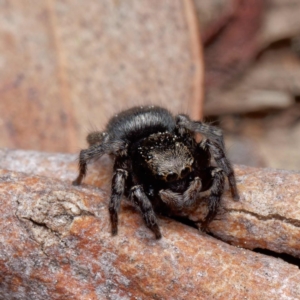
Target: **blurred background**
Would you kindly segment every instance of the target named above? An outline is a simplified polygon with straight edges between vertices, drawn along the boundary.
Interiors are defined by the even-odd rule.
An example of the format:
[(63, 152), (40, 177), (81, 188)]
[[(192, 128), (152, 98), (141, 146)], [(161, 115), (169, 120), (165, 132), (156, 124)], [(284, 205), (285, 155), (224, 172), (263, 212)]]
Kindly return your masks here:
[(300, 0), (127, 0), (57, 0), (34, 1), (0, 0), (0, 147), (31, 149), (50, 152), (66, 152), (75, 153), (86, 147), (85, 136), (89, 131), (97, 129), (101, 130), (111, 115), (122, 109), (135, 105), (156, 104), (166, 106), (175, 113), (182, 112), (190, 114), (194, 119), (201, 119), (219, 126), (224, 130), (228, 154), (234, 163), (260, 167), (269, 167), (296, 170), (300, 168)]

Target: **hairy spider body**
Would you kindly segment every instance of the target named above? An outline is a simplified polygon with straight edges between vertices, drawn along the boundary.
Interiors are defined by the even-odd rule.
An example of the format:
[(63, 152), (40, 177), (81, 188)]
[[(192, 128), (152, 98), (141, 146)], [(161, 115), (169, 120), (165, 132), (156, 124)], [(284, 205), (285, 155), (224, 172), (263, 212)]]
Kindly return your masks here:
[[(89, 148), (80, 152), (79, 159), (79, 174), (73, 185), (79, 185), (86, 173), (87, 163), (93, 159), (97, 159), (104, 154), (111, 154), (114, 158), (114, 172), (112, 180), (112, 189), (109, 210), (113, 235), (117, 234), (118, 213), (123, 195), (133, 202), (140, 210), (146, 224), (154, 233), (158, 239), (161, 235), (155, 212), (171, 215), (179, 215), (186, 210), (194, 209), (201, 200), (201, 193), (209, 190), (208, 203), (208, 213), (203, 223), (204, 230), (215, 216), (224, 190), (225, 175), (227, 176), (232, 195), (235, 200), (239, 198), (236, 186), (234, 173), (230, 163), (225, 154), (223, 138), (221, 130), (198, 121), (191, 121), (187, 115), (178, 115), (174, 118), (168, 110), (157, 106), (148, 106), (146, 107), (135, 107), (120, 113), (110, 119), (104, 132), (93, 132), (88, 135), (87, 140), (89, 144)], [(200, 143), (196, 143), (195, 136), (197, 132), (206, 137)], [(211, 161), (213, 157), (217, 166), (212, 166)]]

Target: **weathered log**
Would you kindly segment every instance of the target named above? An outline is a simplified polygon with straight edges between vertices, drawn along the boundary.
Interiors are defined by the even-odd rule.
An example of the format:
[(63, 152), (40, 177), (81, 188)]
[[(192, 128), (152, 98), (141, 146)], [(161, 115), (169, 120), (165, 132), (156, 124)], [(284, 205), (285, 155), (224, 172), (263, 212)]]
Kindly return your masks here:
[[(143, 223), (140, 213), (129, 203), (124, 201), (120, 214), (119, 235), (111, 238), (107, 207), (109, 194), (110, 162), (104, 158), (89, 168), (89, 174), (81, 187), (72, 187), (71, 182), (77, 172), (76, 157), (72, 155), (39, 153), (34, 151), (2, 150), (0, 154), (1, 169), (17, 169), (23, 173), (1, 170), (0, 179), (1, 218), (0, 223), (0, 299), (121, 299), (143, 298), (152, 299), (233, 299), (246, 297), (250, 299), (300, 299), (300, 272), (298, 268), (281, 260), (229, 245), (198, 231), (194, 228), (164, 217), (159, 218), (163, 238), (157, 241)], [(299, 196), (299, 173), (249, 168), (237, 166), (236, 170), (241, 198), (240, 202), (233, 202), (226, 192), (222, 205), (222, 213), (209, 227), (213, 234), (240, 246), (278, 249), (280, 244), (286, 244), (280, 250), (297, 256), (299, 252), (298, 234), (299, 207), (296, 202)], [(197, 221), (203, 211), (193, 213), (190, 218)]]
[[(209, 227), (211, 233), (225, 241), (244, 248), (252, 249), (259, 248), (266, 249), (280, 253), (286, 253), (300, 258), (300, 205), (300, 173), (290, 171), (254, 168), (243, 166), (235, 166), (238, 186), (241, 197), (239, 202), (232, 201), (230, 193), (226, 192), (223, 197), (219, 214)], [(0, 154), (0, 168), (59, 179), (70, 183), (77, 175), (77, 156), (66, 154), (52, 154), (33, 151), (11, 150), (1, 149)], [(99, 187), (108, 192), (110, 186), (112, 163), (106, 156), (99, 161), (89, 165), (87, 176), (84, 181), (84, 186), (89, 185)], [(188, 217), (197, 223), (206, 213), (201, 205), (197, 211), (191, 213)]]
[(107, 196), (102, 190), (88, 186), (74, 188), (66, 181), (2, 170), (0, 174), (1, 219), (0, 223), (1, 231), (0, 268), (1, 272), (0, 295), (2, 299), (191, 299), (233, 299), (246, 297), (252, 299), (296, 299), (300, 297), (299, 268), (279, 260), (232, 246), (200, 233), (195, 229), (166, 218), (160, 218), (163, 235), (162, 240), (155, 240), (152, 233), (145, 227), (138, 212), (130, 205), (122, 205), (119, 236), (111, 237), (107, 206)]

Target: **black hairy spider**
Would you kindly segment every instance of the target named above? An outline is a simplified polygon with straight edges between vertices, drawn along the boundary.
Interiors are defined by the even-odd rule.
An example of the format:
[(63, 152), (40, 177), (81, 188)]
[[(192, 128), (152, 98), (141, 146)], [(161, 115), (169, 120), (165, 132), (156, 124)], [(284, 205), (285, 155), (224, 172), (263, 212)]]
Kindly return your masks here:
[[(186, 115), (180, 114), (175, 117), (166, 109), (156, 106), (149, 106), (145, 107), (134, 107), (111, 118), (104, 132), (92, 132), (87, 137), (89, 148), (80, 152), (79, 159), (79, 174), (73, 185), (80, 185), (82, 180), (86, 173), (87, 163), (93, 159), (97, 159), (104, 154), (111, 154), (114, 158), (114, 162), (111, 195), (109, 206), (109, 210), (112, 229), (112, 235), (117, 235), (118, 213), (122, 196), (124, 195), (136, 205), (140, 210), (147, 227), (153, 231), (157, 239), (162, 238), (155, 213), (172, 214), (177, 214), (185, 210), (198, 205), (203, 191), (208, 191), (208, 213), (203, 223), (204, 230), (216, 215), (224, 188), (225, 176), (227, 176), (232, 195), (235, 200), (239, 199), (234, 173), (230, 163), (225, 154), (223, 138), (221, 130), (217, 128), (198, 121), (193, 121)], [(196, 143), (195, 136), (197, 132), (206, 137), (200, 143)], [(211, 161), (212, 157), (218, 167), (212, 166)]]

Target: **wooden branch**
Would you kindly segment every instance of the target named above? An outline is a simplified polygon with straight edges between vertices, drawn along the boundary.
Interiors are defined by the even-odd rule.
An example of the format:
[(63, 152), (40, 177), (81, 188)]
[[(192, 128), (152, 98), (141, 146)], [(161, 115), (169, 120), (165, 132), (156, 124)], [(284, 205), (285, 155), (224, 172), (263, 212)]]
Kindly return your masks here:
[[(239, 298), (264, 299), (300, 298), (300, 272), (298, 268), (281, 260), (229, 245), (187, 226), (167, 218), (160, 218), (163, 239), (157, 241), (145, 226), (138, 211), (132, 206), (124, 202), (121, 209), (119, 235), (111, 238), (107, 206), (110, 162), (104, 158), (91, 168), (83, 186), (73, 188), (71, 181), (77, 173), (76, 157), (72, 155), (42, 153), (30, 151), (2, 150), (0, 154), (1, 167), (0, 180), (1, 217), (0, 222), (0, 299), (59, 299), (63, 297), (75, 299), (133, 298), (162, 299), (233, 299), (237, 294)], [(299, 206), (295, 205), (299, 192), (299, 173), (236, 167), (239, 186), (242, 198), (239, 203), (233, 202), (226, 193), (223, 203), (223, 214), (209, 227), (214, 234), (238, 245), (244, 244), (250, 248), (258, 247), (252, 243), (261, 243), (268, 232), (273, 238), (273, 242), (266, 241), (264, 246), (277, 245), (274, 235), (278, 234), (287, 241), (285, 247), (297, 254), (297, 237), (294, 244), (290, 242), (299, 225)], [(195, 220), (201, 215), (199, 211), (189, 217)], [(281, 223), (285, 232), (285, 236), (279, 229)], [(17, 169), (23, 173), (3, 169)]]

